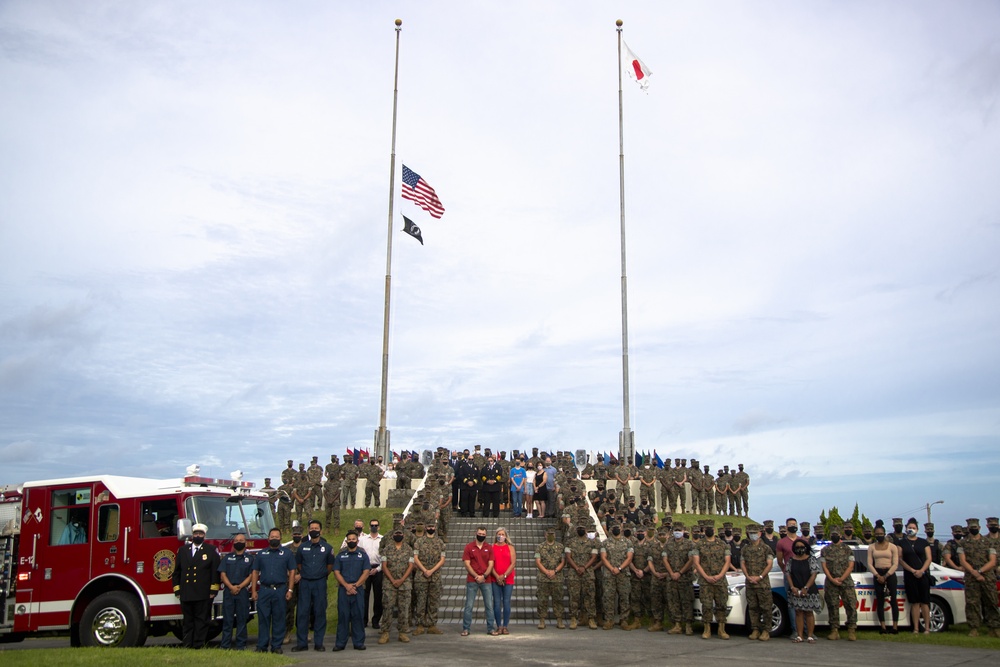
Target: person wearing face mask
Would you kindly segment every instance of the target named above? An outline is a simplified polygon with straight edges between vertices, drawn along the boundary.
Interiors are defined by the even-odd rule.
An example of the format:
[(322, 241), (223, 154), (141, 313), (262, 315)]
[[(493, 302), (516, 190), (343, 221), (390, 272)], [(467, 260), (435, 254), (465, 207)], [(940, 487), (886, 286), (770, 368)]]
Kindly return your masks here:
[(494, 608), (494, 616), (500, 634), (509, 634), (509, 623), (511, 611), (511, 599), (516, 576), (516, 551), (514, 545), (510, 542), (506, 529), (501, 527), (496, 530), (494, 542), (492, 546), (494, 558), (494, 567), (490, 579)]
[(672, 527), (672, 535), (665, 546), (661, 556), (668, 575), (666, 595), (669, 614), (674, 624), (667, 634), (681, 634), (681, 623), (684, 624), (684, 635), (693, 636), (693, 605), (694, 599), (693, 576), (693, 558), (694, 542), (685, 536), (685, 525), (681, 522), (675, 522)]
[(979, 628), (985, 622), (991, 636), (1000, 638), (1000, 612), (997, 607), (996, 573), (997, 553), (989, 540), (980, 534), (980, 526), (978, 518), (968, 518), (967, 523), (969, 535), (960, 542), (957, 551), (962, 568), (966, 572), (965, 581), (966, 618), (970, 629), (969, 636), (975, 637), (979, 635)]
[(526, 472), (523, 467), (520, 460), (516, 458), (509, 474), (510, 484), (510, 494), (512, 509), (512, 517), (519, 518), (523, 513), (526, 476)]
[(942, 553), (943, 545), (935, 536), (934, 523), (924, 523), (925, 537), (931, 549), (931, 561), (938, 565), (942, 565)]
[(704, 628), (702, 638), (708, 640), (711, 636), (711, 622), (713, 615), (718, 625), (718, 638), (728, 640), (729, 636), (725, 629), (727, 615), (728, 589), (726, 574), (730, 567), (731, 557), (730, 550), (726, 543), (715, 536), (714, 521), (706, 520), (703, 530), (705, 537), (694, 546), (693, 565), (700, 578), (699, 597), (702, 603)]
[[(896, 571), (898, 567), (899, 550), (887, 539), (883, 521), (879, 518), (876, 522), (873, 533), (875, 541), (868, 549), (868, 570), (873, 573), (874, 579), (873, 584), (875, 592), (875, 606), (876, 616), (880, 624), (880, 634), (890, 633), (898, 634), (898, 616), (899, 612), (896, 600), (897, 582)], [(885, 624), (884, 613), (887, 601), (890, 606), (893, 624), (891, 631), (887, 631)]]
[(649, 572), (648, 556), (651, 549), (655, 549), (658, 554), (659, 549), (655, 539), (647, 536), (651, 534), (653, 528), (645, 523), (640, 523), (635, 529), (633, 541), (634, 557), (630, 566), (631, 580), (630, 603), (633, 620), (631, 625), (634, 630), (642, 626), (641, 619), (645, 616), (651, 615), (651, 582), (652, 576)]
[(224, 649), (233, 648), (233, 632), (235, 628), (235, 650), (245, 650), (247, 642), (247, 625), (250, 613), (250, 586), (252, 579), (254, 556), (246, 551), (247, 542), (245, 533), (237, 533), (233, 538), (233, 551), (222, 558), (219, 567), (220, 580), (223, 588), (223, 623), (220, 647)]
[(211, 620), (211, 605), (220, 588), (220, 582), (218, 570), (220, 563), (219, 553), (213, 545), (204, 543), (208, 527), (204, 524), (198, 523), (192, 527), (192, 537), (190, 543), (182, 544), (177, 553), (175, 569), (172, 578), (174, 595), (179, 598), (182, 612), (183, 646), (190, 648), (203, 648), (207, 641), (208, 627)]
[(904, 571), (904, 587), (907, 600), (911, 606), (911, 629), (914, 634), (919, 633), (920, 618), (923, 617), (925, 634), (930, 634), (930, 616), (929, 612), (930, 594), (930, 584), (927, 572), (931, 564), (930, 544), (926, 540), (918, 536), (918, 525), (916, 519), (911, 517), (906, 523), (905, 532), (906, 536), (901, 545), (900, 564)]
[(252, 566), (251, 597), (257, 604), (258, 638), (256, 652), (268, 652), (269, 645), (271, 653), (282, 653), (282, 642), (286, 632), (285, 625), (285, 605), (291, 598), (296, 569), (295, 558), (290, 550), (282, 546), (280, 529), (274, 528), (268, 534), (269, 548), (263, 550), (256, 555)]
[(857, 615), (857, 598), (852, 574), (855, 560), (853, 549), (841, 540), (840, 530), (833, 528), (831, 532), (831, 544), (824, 547), (820, 555), (820, 563), (825, 576), (824, 595), (828, 610), (829, 623), (831, 628), (828, 640), (839, 640), (840, 606), (842, 601), (846, 613), (847, 641), (856, 641)]
[(598, 562), (599, 551), (597, 541), (587, 536), (587, 527), (579, 522), (574, 529), (574, 533), (566, 543), (565, 552), (567, 568), (564, 568), (569, 596), (569, 609), (570, 629), (575, 629), (580, 625), (586, 624), (591, 629), (597, 629), (595, 567)]
[(546, 531), (545, 540), (536, 547), (534, 554), (534, 560), (538, 573), (536, 596), (539, 629), (545, 629), (545, 620), (550, 604), (553, 610), (557, 623), (557, 628), (564, 629), (563, 612), (563, 580), (562, 571), (565, 564), (565, 546), (556, 540), (556, 530), (551, 528)]
[[(296, 629), (296, 621), (298, 613), (298, 603), (301, 575), (297, 569), (293, 579), (292, 596), (285, 608), (285, 622), (286, 634), (282, 644), (290, 644), (293, 633)], [(303, 539), (303, 530), (298, 521), (294, 521), (292, 527), (292, 539), (283, 545), (291, 552), (294, 559)], [(305, 627), (311, 624), (308, 616), (304, 617), (299, 616), (299, 623)]]
[(648, 629), (649, 633), (663, 630), (663, 614), (667, 607), (667, 580), (669, 576), (664, 564), (662, 556), (668, 540), (668, 528), (664, 525), (659, 528), (654, 537), (648, 539), (649, 544), (646, 550), (647, 575), (649, 579), (649, 601), (652, 623)]
[(763, 522), (764, 530), (761, 539), (772, 551), (776, 555), (777, 551), (778, 537), (775, 535), (773, 527), (773, 520), (768, 519)]
[(499, 518), (500, 501), (504, 475), (502, 467), (497, 462), (491, 454), (480, 472), (481, 491), (483, 505), (482, 518)]
[[(796, 634), (792, 640), (797, 642), (807, 641), (811, 644), (815, 643), (814, 631), (815, 623), (815, 613), (822, 610), (822, 603), (815, 581), (818, 575), (822, 570), (818, 559), (812, 556), (810, 546), (806, 540), (800, 537), (794, 540), (792, 547), (792, 556), (786, 561), (785, 572), (789, 585), (788, 603), (796, 612)], [(789, 533), (793, 532), (789, 525)]]
[(841, 535), (844, 542), (849, 545), (855, 545), (860, 542), (855, 537), (854, 525), (849, 520), (843, 523)]
[(1000, 518), (996, 517), (989, 517), (986, 519), (988, 534), (984, 536), (984, 537), (998, 553), (998, 558), (1000, 558)]
[(769, 574), (774, 560), (774, 554), (761, 537), (762, 526), (750, 523), (747, 527), (748, 540), (741, 550), (741, 569), (745, 577), (748, 613), (751, 629), (750, 640), (768, 641), (770, 637), (772, 598)]
[(945, 543), (942, 549), (942, 565), (952, 569), (963, 570), (959, 560), (957, 552), (959, 542), (963, 539), (964, 535), (961, 525), (951, 525), (952, 538)]
[(890, 541), (894, 543), (897, 547), (901, 547), (906, 537), (904, 530), (904, 526), (902, 518), (892, 518), (893, 532), (887, 536)]
[(298, 623), (296, 636), (297, 644), (291, 651), (295, 652), (308, 650), (308, 631), (311, 617), (313, 628), (314, 650), (325, 651), (324, 641), (326, 628), (327, 590), (327, 578), (332, 570), (335, 556), (332, 547), (321, 537), (322, 525), (318, 520), (311, 520), (309, 524), (309, 540), (298, 545), (295, 554), (298, 575), (300, 579), (297, 606)]
[(809, 522), (802, 521), (799, 526), (800, 530), (800, 536), (807, 541), (811, 548), (813, 546), (816, 544), (816, 539), (811, 533), (811, 526)]
[[(795, 518), (789, 517), (786, 521), (783, 527), (784, 533), (777, 543), (775, 552), (779, 568), (783, 572), (785, 572), (787, 561), (792, 557), (792, 545), (797, 537), (798, 527), (798, 523)], [(796, 620), (796, 611), (794, 606), (789, 605), (788, 609), (790, 622), (794, 627)], [(786, 588), (790, 586), (790, 582), (786, 576)], [(795, 635), (791, 637), (794, 639)]]
[(465, 450), (463, 457), (459, 462), (455, 472), (460, 484), (460, 516), (475, 517), (475, 510), (479, 479), (479, 470), (474, 463), (467, 450)]
[(442, 631), (436, 627), (442, 589), (441, 575), (440, 571), (445, 562), (445, 544), (437, 535), (437, 526), (433, 522), (426, 525), (424, 535), (414, 541), (414, 563), (415, 567), (413, 588), (416, 601), (416, 606), (414, 614), (414, 636), (423, 634), (442, 635)]
[[(535, 469), (533, 482), (534, 490), (533, 500), (536, 507), (535, 515), (541, 518), (545, 518), (546, 503), (549, 499), (548, 479), (548, 475), (542, 463), (538, 463)], [(531, 518), (532, 511), (529, 508), (529, 518)]]
[(619, 614), (622, 630), (631, 630), (632, 628), (628, 621), (628, 616), (630, 609), (630, 593), (631, 585), (628, 579), (628, 567), (634, 557), (634, 550), (630, 542), (624, 538), (622, 528), (617, 522), (609, 522), (611, 536), (603, 544), (600, 550), (601, 562), (606, 569), (603, 585), (604, 630), (611, 630), (614, 626), (615, 613)]
[(482, 595), (487, 621), (487, 631), (492, 636), (500, 635), (496, 625), (492, 595), (492, 589), (489, 579), (494, 569), (494, 557), (492, 547), (487, 541), (487, 531), (485, 526), (479, 526), (476, 530), (474, 541), (467, 544), (463, 552), (463, 563), (467, 574), (465, 603), (463, 613), (463, 625), (461, 636), (469, 636), (472, 623), (473, 608), (477, 595)]
[(392, 540), (382, 553), (383, 593), (383, 610), (387, 611), (378, 644), (385, 644), (389, 642), (391, 624), (394, 616), (397, 622), (398, 640), (403, 643), (409, 643), (409, 619), (412, 601), (412, 585), (411, 578), (415, 562), (412, 548), (404, 542), (404, 534), (401, 527), (394, 527), (392, 534)]
[(356, 650), (365, 650), (365, 584), (369, 576), (371, 565), (367, 552), (359, 546), (359, 535), (354, 531), (349, 531), (345, 540), (345, 547), (334, 557), (333, 572), (338, 584), (338, 621), (334, 651), (345, 650), (349, 635)]

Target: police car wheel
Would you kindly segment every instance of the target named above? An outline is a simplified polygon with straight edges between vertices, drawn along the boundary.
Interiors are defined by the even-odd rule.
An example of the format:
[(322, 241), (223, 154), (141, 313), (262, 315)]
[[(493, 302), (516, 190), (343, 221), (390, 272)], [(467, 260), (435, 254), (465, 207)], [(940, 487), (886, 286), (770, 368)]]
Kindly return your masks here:
[(133, 595), (117, 591), (112, 591), (98, 596), (86, 608), (81, 619), (80, 632), (81, 645), (87, 647), (137, 647), (145, 644), (146, 628), (140, 603)]
[(938, 597), (932, 596), (930, 602), (930, 632), (941, 632), (947, 629), (949, 625), (953, 622), (949, 607), (945, 601)]
[(781, 636), (788, 633), (790, 629), (790, 623), (786, 603), (781, 597), (776, 594), (772, 594), (773, 600), (772, 599), (771, 627), (770, 634), (773, 636)]

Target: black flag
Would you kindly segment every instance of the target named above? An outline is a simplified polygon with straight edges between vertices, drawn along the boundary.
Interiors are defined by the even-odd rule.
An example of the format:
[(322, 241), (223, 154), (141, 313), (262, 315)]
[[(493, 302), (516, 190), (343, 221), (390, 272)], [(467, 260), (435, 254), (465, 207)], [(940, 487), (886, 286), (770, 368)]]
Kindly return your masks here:
[(416, 239), (423, 245), (423, 242), (420, 228), (405, 216), (403, 216), (404, 224), (404, 232), (412, 236)]

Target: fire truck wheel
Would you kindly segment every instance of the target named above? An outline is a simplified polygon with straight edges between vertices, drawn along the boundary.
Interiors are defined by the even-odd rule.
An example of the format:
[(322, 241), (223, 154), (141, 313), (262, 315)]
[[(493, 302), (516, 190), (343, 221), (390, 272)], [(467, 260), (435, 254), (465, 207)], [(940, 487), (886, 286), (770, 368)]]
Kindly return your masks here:
[(87, 606), (81, 618), (80, 633), (81, 645), (87, 647), (137, 647), (145, 644), (146, 634), (146, 627), (140, 603), (133, 595), (117, 591), (112, 591), (98, 596)]

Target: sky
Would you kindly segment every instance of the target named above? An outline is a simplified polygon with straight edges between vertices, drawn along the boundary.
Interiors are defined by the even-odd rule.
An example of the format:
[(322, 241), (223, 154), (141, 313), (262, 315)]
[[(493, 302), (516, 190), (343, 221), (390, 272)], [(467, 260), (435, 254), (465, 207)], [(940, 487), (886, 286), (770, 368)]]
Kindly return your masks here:
[[(393, 449), (464, 448), (615, 451), (623, 422), (617, 19), (629, 46), (652, 72), (647, 93), (626, 76), (623, 91), (631, 426), (638, 450), (748, 468), (751, 517), (813, 519), (831, 505), (879, 518), (926, 516), (919, 508), (933, 501), (937, 527), (1000, 513), (996, 482), (1000, 453), (1000, 7), (996, 2), (304, 2), (61, 2), (4, 0), (0, 10), (0, 483), (95, 474), (176, 477), (192, 462), (218, 477), (238, 468), (257, 483), (295, 461), (371, 446), (379, 418), (396, 17), (401, 19), (392, 251), (388, 423)], [(435, 188), (447, 211), (439, 221), (398, 195), (403, 162)], [(402, 232), (404, 214), (422, 228), (424, 246)]]

